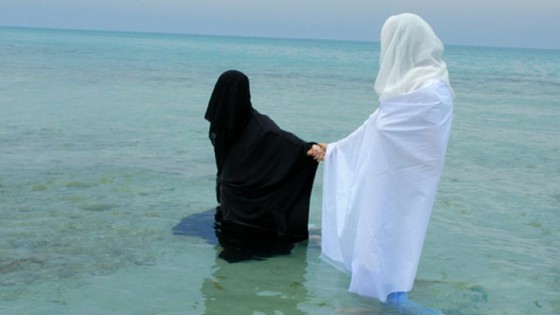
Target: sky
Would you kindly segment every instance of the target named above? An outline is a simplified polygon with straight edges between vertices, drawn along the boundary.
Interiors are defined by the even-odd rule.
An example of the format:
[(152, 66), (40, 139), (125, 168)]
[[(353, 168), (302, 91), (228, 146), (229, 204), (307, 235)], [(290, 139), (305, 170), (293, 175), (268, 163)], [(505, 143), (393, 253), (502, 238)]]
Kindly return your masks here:
[(416, 13), (424, 18), (432, 27), (446, 45), (461, 45), (530, 48), (560, 49), (560, 0), (384, 0), (276, 0), (76, 0), (0, 0), (0, 26), (150, 32), (266, 37), (378, 41), (381, 27), (388, 16), (404, 12)]

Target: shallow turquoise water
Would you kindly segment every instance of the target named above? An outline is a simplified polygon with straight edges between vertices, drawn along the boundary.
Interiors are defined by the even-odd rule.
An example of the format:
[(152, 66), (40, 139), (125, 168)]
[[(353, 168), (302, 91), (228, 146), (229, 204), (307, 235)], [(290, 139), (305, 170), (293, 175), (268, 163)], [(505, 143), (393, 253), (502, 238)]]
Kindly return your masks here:
[[(291, 255), (260, 261), (230, 264), (216, 257), (220, 249), (197, 237), (172, 235), (171, 230), (183, 217), (211, 209), (214, 205), (214, 161), (203, 115), (213, 84), (222, 71), (236, 67), (251, 78), (253, 105), (280, 125), (307, 140), (326, 142), (340, 139), (359, 125), (377, 106), (373, 85), (377, 69), (378, 45), (370, 43), (35, 30), (0, 28), (0, 147), (0, 314), (397, 314), (394, 310), (347, 292), (349, 277), (320, 260), (320, 249), (315, 240), (298, 245)], [(550, 51), (465, 47), (448, 47), (446, 54), (456, 95), (454, 124), (446, 164), (415, 286), (409, 297), (414, 301), (440, 310), (445, 314), (560, 314), (560, 97), (560, 51)], [(319, 169), (312, 199), (310, 224), (319, 229), (322, 173)]]

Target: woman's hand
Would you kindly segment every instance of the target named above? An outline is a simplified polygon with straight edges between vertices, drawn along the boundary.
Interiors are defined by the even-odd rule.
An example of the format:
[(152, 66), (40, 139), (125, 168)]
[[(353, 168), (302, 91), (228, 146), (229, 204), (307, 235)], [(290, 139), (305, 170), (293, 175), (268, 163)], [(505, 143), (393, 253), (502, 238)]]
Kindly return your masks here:
[(317, 161), (323, 161), (325, 157), (327, 144), (315, 144), (310, 148), (312, 149), (308, 150), (307, 155), (312, 157)]

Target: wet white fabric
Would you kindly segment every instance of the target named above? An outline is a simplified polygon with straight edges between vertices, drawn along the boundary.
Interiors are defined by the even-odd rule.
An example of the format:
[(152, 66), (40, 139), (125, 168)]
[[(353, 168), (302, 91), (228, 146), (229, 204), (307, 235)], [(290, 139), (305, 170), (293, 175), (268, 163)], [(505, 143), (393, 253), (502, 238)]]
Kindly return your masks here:
[(380, 40), (380, 66), (375, 85), (375, 89), (381, 100), (383, 100), (415, 90), (429, 80), (439, 79), (449, 84), (447, 67), (442, 58), (444, 50), (443, 45), (428, 23), (418, 16), (413, 14), (406, 13), (390, 17), (385, 23), (381, 31)]
[(381, 102), (380, 107), (355, 131), (347, 137), (337, 142), (328, 144), (324, 168), (322, 224), (322, 253), (332, 262), (343, 265), (351, 274), (350, 291), (364, 296), (375, 297), (384, 303), (391, 292), (406, 292), (412, 290), (433, 205), (443, 166), (452, 120), (452, 93), (447, 82), (432, 79), (416, 90)]

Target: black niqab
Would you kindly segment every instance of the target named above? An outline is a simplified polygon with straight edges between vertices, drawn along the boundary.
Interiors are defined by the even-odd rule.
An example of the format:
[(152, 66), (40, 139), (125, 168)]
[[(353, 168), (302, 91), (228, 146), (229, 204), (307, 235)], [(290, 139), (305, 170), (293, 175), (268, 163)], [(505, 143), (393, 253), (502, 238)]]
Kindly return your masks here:
[(250, 89), (248, 77), (236, 70), (230, 70), (225, 72), (221, 75), (216, 83), (208, 105), (205, 117), (210, 123), (210, 131), (209, 135), (215, 150), (218, 170), (219, 175), (221, 172), (221, 160), (226, 154), (231, 142), (235, 136), (243, 127), (249, 119), (252, 111), (252, 105), (250, 99)]

